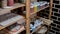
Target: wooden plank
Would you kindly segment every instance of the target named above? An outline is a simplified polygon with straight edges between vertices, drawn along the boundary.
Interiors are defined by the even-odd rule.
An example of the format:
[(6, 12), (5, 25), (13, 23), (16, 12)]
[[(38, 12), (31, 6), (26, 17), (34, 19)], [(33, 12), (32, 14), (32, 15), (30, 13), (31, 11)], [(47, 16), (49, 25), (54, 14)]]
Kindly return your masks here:
[[(49, 25), (54, 21), (51, 21), (51, 20), (40, 17), (37, 16), (36, 18), (38, 18), (42, 19), (43, 23), (43, 24), (48, 25)], [(35, 32), (36, 32), (36, 34), (37, 34), (38, 30), (39, 32), (39, 28), (40, 29), (44, 26), (38, 26), (35, 31), (31, 33), (32, 34)]]
[(43, 22), (43, 24), (47, 25), (51, 25), (49, 24), (53, 23), (53, 21), (48, 19), (43, 18), (38, 16), (36, 16), (36, 18), (40, 18)]
[[(50, 8), (49, 17), (47, 18), (51, 19), (52, 11), (53, 4), (53, 0), (50, 0)], [(48, 27), (47, 34), (49, 33), (49, 30), (50, 28), (49, 29), (50, 25), (49, 24)]]
[(49, 25), (54, 21), (47, 19), (41, 17), (41, 18), (44, 23), (44, 24)]
[(20, 18), (22, 19), (16, 20), (16, 21), (11, 23), (6, 26), (0, 26), (0, 30), (1, 30), (17, 22), (18, 21), (23, 20), (25, 18)]
[(47, 18), (51, 19), (52, 12), (53, 0), (50, 0), (50, 6), (49, 17)]
[(30, 15), (30, 0), (26, 0), (26, 34), (30, 34), (30, 17), (29, 19)]
[(10, 12), (11, 10), (16, 9), (20, 7), (26, 6), (24, 5), (26, 4), (16, 3), (15, 2), (14, 6), (11, 6), (11, 8), (8, 8), (0, 9), (0, 15), (2, 15)]
[(44, 25), (39, 25), (34, 32), (30, 33), (33, 34), (35, 32), (39, 31), (43, 26)]
[(22, 28), (16, 32), (14, 33), (10, 31), (7, 33), (14, 34), (18, 34), (25, 30), (24, 26), (22, 26)]
[(33, 13), (30, 14), (32, 15), (36, 13), (49, 7), (49, 5), (43, 8), (38, 11), (34, 11)]

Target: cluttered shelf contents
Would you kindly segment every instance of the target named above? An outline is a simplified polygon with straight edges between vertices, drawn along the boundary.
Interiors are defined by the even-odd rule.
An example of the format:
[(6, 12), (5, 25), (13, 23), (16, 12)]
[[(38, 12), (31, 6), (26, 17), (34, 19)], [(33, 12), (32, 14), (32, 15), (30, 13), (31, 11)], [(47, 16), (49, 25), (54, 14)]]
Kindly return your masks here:
[(3, 3), (6, 7), (8, 5), (9, 6), (13, 5), (15, 3), (22, 3), (24, 1), (20, 0), (0, 0), (0, 8), (4, 7), (3, 6)]
[[(0, 31), (1, 34), (5, 33), (4, 34), (7, 34), (8, 33), (8, 34), (17, 34), (23, 31), (26, 29), (24, 28), (24, 23), (19, 23), (18, 22), (2, 30), (2, 32)], [(4, 32), (2, 33), (2, 32)], [(6, 31), (6, 32), (5, 32)]]
[[(31, 30), (30, 28), (31, 32), (31, 34), (34, 34), (32, 33), (36, 32), (40, 29), (41, 30), (41, 28), (43, 31), (43, 33), (45, 29), (43, 29), (42, 28), (48, 28), (43, 25), (50, 25), (53, 21), (40, 17), (37, 16), (37, 17), (33, 19), (34, 18), (31, 19), (32, 21), (30, 25)], [(45, 33), (47, 30), (48, 29), (46, 29)], [(40, 32), (41, 32), (41, 31), (40, 31)]]
[(19, 3), (15, 3), (15, 4), (11, 6), (7, 6), (7, 7), (2, 9), (1, 7), (0, 10), (1, 11), (6, 10), (10, 9), (8, 10), (11, 10), (21, 7), (25, 6), (25, 4)]
[[(35, 14), (36, 13), (49, 7), (49, 2), (43, 1), (39, 1), (41, 2), (31, 2), (30, 11), (31, 15)], [(26, 14), (26, 11), (23, 11), (23, 14)]]
[[(27, 20), (29, 21), (28, 19), (31, 19), (28, 17), (26, 16), (27, 13), (26, 13), (26, 11), (23, 10), (23, 15), (25, 15), (24, 17), (20, 15), (20, 11), (18, 11), (19, 15), (17, 15), (15, 12), (14, 13), (10, 13), (12, 9), (13, 10), (13, 9), (17, 9), (21, 7), (24, 9), (23, 7), (25, 7), (25, 10), (26, 10), (26, 7), (29, 7), (25, 5), (26, 1), (25, 0), (2, 0), (0, 1), (0, 30), (4, 30), (5, 28), (6, 32), (4, 34), (6, 33), (7, 34), (7, 31), (9, 34), (17, 34), (25, 30), (28, 31), (27, 33), (29, 32), (29, 30), (24, 28), (26, 28), (25, 20), (26, 20), (25, 16), (28, 18)], [(32, 20), (30, 20), (31, 21), (30, 24), (27, 24), (29, 26), (30, 25), (30, 31), (32, 31), (30, 33), (32, 34), (41, 28), (41, 31), (38, 32), (39, 33), (41, 32), (41, 33), (44, 32), (44, 30), (45, 30), (45, 33), (47, 31), (47, 27), (45, 28), (43, 25), (50, 25), (52, 22), (52, 21), (44, 18), (40, 18), (39, 16), (38, 18), (35, 18), (34, 19), (32, 18)], [(38, 12), (45, 9), (44, 9), (49, 7), (49, 2), (46, 2), (46, 1), (39, 1), (39, 2), (35, 2), (32, 0), (33, 2), (31, 2), (31, 4), (30, 4), (30, 15), (36, 14)], [(3, 34), (3, 33), (0, 32), (1, 34)], [(29, 28), (28, 26), (27, 28)], [(29, 22), (26, 22), (29, 23)], [(28, 4), (28, 2), (27, 3)], [(22, 4), (22, 3), (24, 3)], [(18, 22), (18, 21), (20, 21)], [(20, 10), (20, 9), (19, 10)], [(22, 12), (22, 11), (21, 12)], [(46, 30), (45, 29), (46, 29)], [(42, 30), (43, 30), (43, 31)]]
[(19, 3), (15, 3), (14, 5), (9, 8), (8, 7), (3, 9), (0, 9), (0, 15), (7, 13), (9, 13), (11, 10), (16, 9), (20, 7), (26, 6), (23, 4)]
[[(19, 3), (20, 3), (24, 2), (20, 0), (1, 0), (0, 3), (0, 8), (8, 8), (12, 6), (14, 6), (14, 4)], [(19, 4), (19, 5), (20, 5), (21, 4)], [(18, 5), (17, 4), (17, 6), (18, 6)]]
[[(31, 30), (31, 34), (32, 34), (37, 31), (37, 30), (41, 28), (41, 31), (37, 32), (40, 33), (43, 30), (44, 31), (45, 30), (46, 33), (47, 29), (45, 30), (45, 28), (48, 28), (44, 26), (42, 24), (50, 25), (53, 22), (52, 21), (44, 18), (41, 18), (42, 17), (34, 18), (34, 19), (33, 18), (31, 19), (30, 30)], [(21, 21), (18, 22), (6, 28), (6, 29), (10, 34), (17, 34), (25, 30), (25, 26), (26, 24), (24, 24), (24, 22), (22, 24)], [(50, 24), (47, 24), (49, 22)], [(44, 28), (45, 27), (45, 28)], [(43, 28), (43, 29), (42, 29)]]
[[(11, 10), (16, 9), (22, 7), (24, 7), (26, 5), (19, 2), (21, 1), (17, 0), (19, 1), (13, 0), (7, 0), (9, 1), (5, 0), (1, 0), (0, 3), (0, 30), (2, 30), (6, 28), (7, 27), (10, 27), (8, 28), (8, 29), (13, 27), (15, 25), (12, 24), (14, 24), (18, 21), (20, 22), (18, 23), (25, 22), (25, 20), (23, 16), (12, 13), (11, 14)], [(22, 24), (18, 25), (12, 29), (11, 30), (11, 31), (6, 30), (9, 31), (7, 32), (13, 34), (17, 34), (23, 31), (24, 30), (25, 30), (24, 26), (22, 25), (23, 26), (19, 26)], [(10, 32), (13, 31), (15, 30), (17, 31), (15, 32)], [(4, 34), (8, 34), (3, 32), (3, 33), (2, 33), (0, 32), (2, 34), (5, 33)], [(10, 25), (14, 25), (11, 27), (8, 26), (12, 26)], [(20, 30), (18, 30), (18, 29), (19, 29)], [(17, 30), (16, 30), (16, 29), (17, 29)]]
[(0, 30), (4, 28), (13, 24), (17, 21), (21, 20), (21, 21), (25, 18), (23, 16), (12, 13), (7, 13), (9, 14), (0, 15), (0, 28), (1, 26)]
[(17, 34), (25, 30), (24, 25), (24, 23), (18, 23), (18, 22), (14, 24), (6, 28), (6, 30), (9, 32), (7, 33), (13, 34)]
[(39, 1), (41, 2), (37, 2), (31, 3), (31, 11), (32, 13), (30, 14), (34, 14), (42, 10), (44, 10), (44, 9), (49, 7), (49, 2), (43, 1)]
[(1, 0), (0, 3), (0, 15), (8, 13), (12, 10), (15, 9), (22, 7), (26, 6), (24, 5), (26, 4), (23, 4), (14, 0), (7, 0), (9, 1), (5, 0)]

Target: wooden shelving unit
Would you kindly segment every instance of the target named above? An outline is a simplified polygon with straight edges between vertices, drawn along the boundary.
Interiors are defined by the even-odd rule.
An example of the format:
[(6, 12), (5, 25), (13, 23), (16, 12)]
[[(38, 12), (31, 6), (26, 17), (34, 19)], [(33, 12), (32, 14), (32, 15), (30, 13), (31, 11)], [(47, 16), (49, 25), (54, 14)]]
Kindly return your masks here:
[[(35, 32), (38, 31), (38, 29), (41, 29), (43, 26), (38, 26), (34, 32), (30, 33), (30, 17), (31, 17), (31, 15), (36, 14), (38, 12), (45, 9), (46, 8), (50, 7), (50, 11), (49, 11), (50, 13), (49, 13), (49, 19), (41, 18), (41, 17), (38, 17), (38, 18), (41, 18), (44, 21), (44, 24), (48, 25), (48, 27), (49, 27), (49, 25), (51, 24), (52, 21), (50, 20), (51, 19), (51, 15), (52, 15), (52, 4), (53, 4), (53, 0), (50, 0), (50, 5), (49, 5), (39, 10), (39, 11), (35, 11), (32, 13), (30, 12), (30, 4), (31, 3), (30, 0), (26, 0), (26, 5), (25, 4), (18, 3), (14, 4), (14, 6), (12, 6), (12, 8), (5, 8), (5, 9), (2, 9), (0, 10), (0, 15), (4, 14), (4, 13), (7, 13), (8, 10), (10, 12), (11, 10), (19, 8), (20, 7), (26, 6), (26, 18), (24, 17), (23, 18), (20, 18), (17, 20), (16, 21), (12, 22), (6, 26), (4, 27), (3, 26), (0, 26), (0, 30), (4, 29), (4, 28), (8, 27), (8, 26), (13, 25), (16, 21), (19, 21), (19, 20), (26, 20), (26, 29), (24, 28), (19, 30), (19, 31), (17, 31), (16, 33), (12, 33), (12, 34), (17, 34), (23, 31), (26, 30), (26, 34), (33, 34)], [(11, 34), (11, 32), (9, 32)], [(48, 22), (50, 22), (48, 23)], [(49, 29), (49, 28), (48, 28)]]
[[(9, 31), (5, 29), (5, 28), (10, 26), (14, 24), (18, 21), (22, 21), (25, 20), (25, 17), (21, 16), (22, 15), (18, 15), (17, 14), (18, 18), (14, 17), (5, 21), (4, 21), (0, 23), (9, 22), (9, 24), (5, 26), (0, 26), (0, 30), (4, 29), (5, 30), (10, 34), (17, 34), (25, 30), (24, 26), (22, 27), (24, 28), (22, 28), (18, 31), (14, 33), (12, 33)], [(12, 6), (10, 7), (12, 8), (8, 8), (0, 9), (0, 16), (6, 14), (6, 13), (10, 13), (10, 11), (18, 8), (23, 7), (26, 5), (21, 3), (16, 3)], [(17, 20), (14, 20), (15, 18)], [(13, 20), (11, 20), (12, 18)]]
[[(26, 11), (28, 12), (26, 13), (26, 19), (28, 20), (26, 21), (26, 27), (27, 29), (26, 29), (26, 34), (33, 34), (33, 32), (32, 33), (30, 33), (30, 15), (32, 15), (32, 14), (36, 14), (38, 11), (35, 11), (33, 13), (30, 13), (30, 0), (26, 0), (26, 5), (27, 7), (26, 7)], [(49, 3), (50, 5), (44, 8), (41, 9), (39, 10), (40, 11), (48, 7), (50, 7), (50, 11), (49, 11), (49, 19), (45, 20), (45, 22), (47, 22), (46, 24), (48, 23), (48, 31), (47, 31), (47, 34), (48, 34), (48, 31), (49, 31), (49, 26), (51, 24), (51, 21), (49, 21), (51, 19), (51, 15), (52, 15), (52, 5), (53, 5), (53, 0), (50, 0), (50, 3)], [(36, 29), (37, 32), (39, 28)], [(37, 26), (41, 28), (40, 26)], [(43, 19), (44, 20), (44, 19)], [(49, 22), (49, 23), (48, 22)], [(35, 32), (35, 31), (34, 32)]]

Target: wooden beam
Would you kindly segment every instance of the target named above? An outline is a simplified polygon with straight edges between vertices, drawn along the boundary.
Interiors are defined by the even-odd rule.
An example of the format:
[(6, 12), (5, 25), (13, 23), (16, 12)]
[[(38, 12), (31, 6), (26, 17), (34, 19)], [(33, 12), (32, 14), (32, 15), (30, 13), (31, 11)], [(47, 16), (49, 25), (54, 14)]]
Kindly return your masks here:
[[(49, 17), (49, 21), (51, 19), (52, 11), (53, 4), (53, 0), (50, 0), (50, 8)], [(48, 27), (47, 34), (48, 34), (50, 29), (50, 25), (48, 25)]]
[(30, 17), (29, 19), (30, 15), (30, 0), (26, 0), (26, 34), (30, 34)]
[(51, 19), (52, 11), (53, 0), (50, 0), (50, 10), (49, 15), (49, 19)]

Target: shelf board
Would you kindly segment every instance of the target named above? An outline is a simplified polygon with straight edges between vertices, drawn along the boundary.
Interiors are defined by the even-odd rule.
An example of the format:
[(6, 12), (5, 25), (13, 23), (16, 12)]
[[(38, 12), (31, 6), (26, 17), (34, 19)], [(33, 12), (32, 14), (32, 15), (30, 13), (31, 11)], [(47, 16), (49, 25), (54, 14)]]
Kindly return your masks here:
[[(6, 22), (10, 22), (8, 25), (4, 26), (0, 26), (0, 30), (1, 30), (17, 22), (17, 21), (24, 20), (24, 17), (20, 18), (18, 20), (18, 18), (11, 20), (11, 19), (6, 21)], [(16, 19), (17, 19), (17, 20), (16, 21)]]
[[(38, 18), (42, 19), (43, 23), (44, 24), (49, 25), (54, 21), (51, 21), (51, 20), (40, 17), (37, 16), (37, 18)], [(36, 32), (44, 26), (39, 25), (34, 32), (30, 33), (33, 34), (35, 32)]]
[(24, 25), (21, 29), (16, 32), (12, 33), (14, 32), (8, 32), (11, 34), (18, 34), (25, 30)]
[(36, 11), (32, 13), (31, 14), (31, 15), (36, 13), (49, 7), (49, 5), (43, 8), (38, 11)]
[(30, 34), (33, 34), (35, 32), (36, 32), (43, 27), (43, 25), (39, 25), (35, 30), (35, 31)]
[[(25, 4), (17, 3), (16, 3), (12, 6), (10, 7), (12, 8), (8, 8), (0, 9), (0, 15), (4, 14), (11, 11), (11, 10), (21, 7), (25, 6)], [(8, 7), (8, 6), (7, 5), (7, 7)]]
[(42, 18), (41, 16), (42, 21), (43, 19), (44, 24), (49, 25), (54, 22), (48, 19)]
[(37, 18), (40, 18), (43, 22), (43, 24), (47, 25), (51, 25), (49, 24), (53, 23), (53, 21), (48, 19), (47, 19), (37, 16)]

